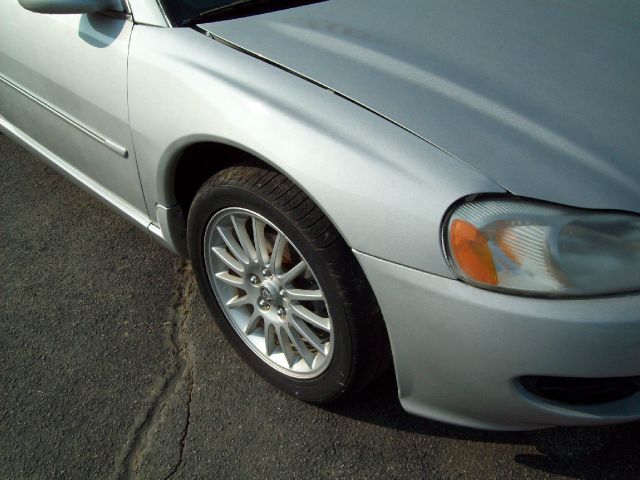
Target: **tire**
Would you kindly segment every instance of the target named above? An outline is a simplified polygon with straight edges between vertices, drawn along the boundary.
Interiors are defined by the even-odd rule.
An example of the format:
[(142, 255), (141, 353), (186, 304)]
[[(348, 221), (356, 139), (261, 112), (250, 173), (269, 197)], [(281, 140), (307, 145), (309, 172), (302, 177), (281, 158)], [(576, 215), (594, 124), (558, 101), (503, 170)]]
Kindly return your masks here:
[(327, 218), (308, 196), (282, 174), (260, 166), (242, 165), (228, 168), (211, 177), (197, 192), (188, 215), (188, 241), (191, 259), (199, 288), (221, 331), (244, 360), (261, 376), (280, 390), (307, 402), (326, 403), (350, 396), (363, 388), (385, 370), (391, 360), (386, 331), (377, 303), (363, 272), (348, 246)]

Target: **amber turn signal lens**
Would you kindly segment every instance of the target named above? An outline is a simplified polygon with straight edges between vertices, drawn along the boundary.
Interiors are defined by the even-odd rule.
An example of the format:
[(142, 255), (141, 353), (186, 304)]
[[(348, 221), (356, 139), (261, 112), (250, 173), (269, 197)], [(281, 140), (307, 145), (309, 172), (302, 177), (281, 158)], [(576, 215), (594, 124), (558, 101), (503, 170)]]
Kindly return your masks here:
[(486, 239), (480, 231), (474, 225), (462, 220), (456, 219), (451, 223), (450, 230), (450, 245), (454, 259), (458, 267), (470, 278), (479, 282), (490, 285), (498, 285), (498, 279), (493, 257)]

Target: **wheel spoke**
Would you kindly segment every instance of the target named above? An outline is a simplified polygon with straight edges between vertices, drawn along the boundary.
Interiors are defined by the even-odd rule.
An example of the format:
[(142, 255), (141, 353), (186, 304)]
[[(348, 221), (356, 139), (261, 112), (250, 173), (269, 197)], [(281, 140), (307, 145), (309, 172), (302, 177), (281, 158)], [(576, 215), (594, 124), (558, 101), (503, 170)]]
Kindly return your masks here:
[(221, 247), (212, 247), (212, 252), (216, 254), (217, 257), (231, 269), (235, 271), (236, 273), (241, 274), (245, 271), (243, 265), (230, 254), (229, 254), (225, 248)]
[(274, 351), (275, 347), (275, 327), (271, 324), (265, 323), (264, 333), (265, 347), (267, 355), (272, 355)]
[(282, 266), (282, 262), (285, 246), (286, 248), (287, 241), (282, 233), (278, 232), (274, 241), (273, 247), (270, 260), (270, 263), (273, 273), (278, 274), (278, 272), (281, 272)]
[(238, 308), (238, 307), (250, 304), (250, 300), (248, 296), (249, 295), (242, 295), (244, 296), (236, 295), (230, 299), (226, 302), (226, 306), (230, 308)]
[(257, 326), (262, 318), (258, 310), (254, 308), (254, 311), (250, 318), (250, 319), (244, 330), (244, 332), (248, 335), (254, 332), (257, 327)]
[(309, 349), (302, 339), (300, 335), (297, 330), (293, 329), (289, 329), (288, 333), (297, 351), (300, 355), (309, 368), (313, 367), (314, 356)]
[(292, 318), (291, 322), (294, 327), (320, 354), (325, 355), (325, 349), (324, 345), (317, 335), (302, 321), (296, 318)]
[(242, 248), (235, 239), (231, 233), (231, 229), (228, 227), (222, 227), (218, 226), (217, 230), (220, 236), (233, 255), (241, 262), (247, 265), (249, 264), (249, 259), (244, 253)]
[(261, 267), (264, 267), (269, 261), (269, 255), (265, 233), (265, 223), (258, 219), (252, 216), (253, 233), (254, 237), (254, 245), (257, 255), (257, 260)]
[(284, 285), (291, 282), (305, 272), (308, 268), (306, 262), (301, 261), (287, 272), (281, 276), (281, 280)]
[(316, 290), (292, 289), (288, 289), (287, 293), (289, 300), (294, 301), (294, 300), (301, 301), (316, 301), (325, 300), (321, 290), (318, 289)]
[(243, 288), (245, 284), (243, 278), (232, 275), (227, 272), (218, 272), (215, 276), (222, 281), (234, 287), (239, 288)]
[(305, 321), (315, 327), (324, 331), (329, 332), (331, 331), (330, 324), (330, 319), (322, 317), (318, 315), (302, 305), (292, 305), (291, 307), (294, 314), (299, 318)]
[(289, 336), (284, 327), (280, 326), (281, 327), (277, 327), (277, 334), (280, 347), (288, 363), (289, 367), (292, 367), (295, 361), (295, 355), (291, 347), (291, 340)]
[(246, 257), (247, 257), (257, 263), (257, 257), (256, 252), (251, 239), (247, 231), (246, 224), (248, 218), (240, 218), (234, 215), (231, 218), (234, 229), (238, 238), (240, 242), (240, 245)]

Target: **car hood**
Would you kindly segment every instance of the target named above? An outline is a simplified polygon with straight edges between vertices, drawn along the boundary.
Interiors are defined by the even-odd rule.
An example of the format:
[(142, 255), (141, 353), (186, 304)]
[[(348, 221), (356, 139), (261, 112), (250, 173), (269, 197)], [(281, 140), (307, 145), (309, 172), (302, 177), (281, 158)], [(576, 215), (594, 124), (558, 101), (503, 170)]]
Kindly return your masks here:
[(640, 4), (637, 0), (609, 2), (581, 0), (490, 0), (479, 2), (408, 0), (393, 2), (386, 0), (332, 0), (301, 7), (228, 21), (205, 24), (201, 28), (233, 44), (318, 82), (404, 127), (477, 170), (515, 194), (583, 207), (640, 210)]

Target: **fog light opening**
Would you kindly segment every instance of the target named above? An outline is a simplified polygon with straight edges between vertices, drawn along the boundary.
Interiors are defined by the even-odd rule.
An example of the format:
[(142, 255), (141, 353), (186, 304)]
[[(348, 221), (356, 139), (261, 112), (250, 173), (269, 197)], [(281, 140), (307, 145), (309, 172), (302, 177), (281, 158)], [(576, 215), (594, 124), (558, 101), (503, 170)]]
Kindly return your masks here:
[(566, 377), (536, 376), (526, 376), (519, 379), (521, 383), (527, 391), (543, 399), (555, 402), (574, 405), (588, 405), (601, 404), (621, 400), (640, 392), (640, 376), (630, 377), (590, 378)]

